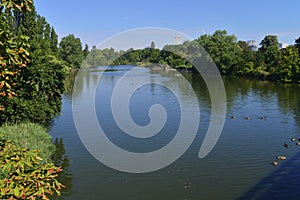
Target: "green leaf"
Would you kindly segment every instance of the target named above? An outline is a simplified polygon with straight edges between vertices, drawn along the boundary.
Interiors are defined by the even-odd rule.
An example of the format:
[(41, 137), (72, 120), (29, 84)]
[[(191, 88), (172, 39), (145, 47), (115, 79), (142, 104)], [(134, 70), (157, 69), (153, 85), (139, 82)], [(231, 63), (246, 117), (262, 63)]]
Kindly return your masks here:
[(19, 188), (16, 186), (13, 192), (14, 192), (14, 194), (16, 197), (20, 197), (21, 194)]

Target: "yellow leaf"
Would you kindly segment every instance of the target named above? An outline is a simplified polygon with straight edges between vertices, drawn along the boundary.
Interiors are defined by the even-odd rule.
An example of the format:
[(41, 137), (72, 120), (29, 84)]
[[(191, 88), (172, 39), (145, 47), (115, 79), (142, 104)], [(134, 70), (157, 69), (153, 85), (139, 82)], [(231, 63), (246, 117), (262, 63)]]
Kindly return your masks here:
[(0, 85), (0, 89), (2, 89), (4, 85), (4, 81), (1, 81)]
[(11, 99), (13, 96), (11, 93), (8, 93), (9, 98)]

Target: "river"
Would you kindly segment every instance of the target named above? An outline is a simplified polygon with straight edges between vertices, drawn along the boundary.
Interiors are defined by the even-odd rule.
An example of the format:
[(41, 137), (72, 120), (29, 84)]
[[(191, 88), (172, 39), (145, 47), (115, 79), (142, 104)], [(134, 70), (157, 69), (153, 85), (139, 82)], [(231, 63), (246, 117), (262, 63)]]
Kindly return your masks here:
[[(103, 72), (104, 67), (99, 67), (87, 70), (78, 77), (77, 88), (73, 94), (69, 91), (63, 96), (62, 114), (53, 121), (50, 132), (58, 149), (55, 155), (55, 161), (65, 169), (60, 179), (67, 187), (62, 194), (62, 199), (107, 199), (111, 200), (120, 199), (141, 200), (164, 199), (168, 200), (225, 199), (298, 199), (300, 192), (300, 146), (291, 141), (291, 137), (300, 138), (300, 85), (281, 84), (235, 77), (223, 77), (227, 99), (227, 109), (224, 128), (218, 142), (207, 156), (201, 159), (198, 158), (199, 150), (209, 126), (211, 114), (210, 96), (205, 84), (200, 75), (190, 73), (178, 74), (173, 71), (166, 71), (158, 68), (140, 67), (136, 69), (138, 77), (151, 80), (151, 83), (139, 88), (133, 94), (129, 104), (130, 113), (134, 122), (141, 126), (145, 126), (150, 123), (148, 112), (151, 105), (158, 104), (163, 106), (167, 114), (166, 123), (157, 135), (146, 139), (142, 139), (129, 136), (123, 133), (116, 123), (112, 114), (110, 97), (114, 88), (124, 73), (133, 70), (133, 65), (110, 67)], [(103, 164), (91, 155), (82, 142), (77, 132), (72, 111), (72, 101), (81, 100), (88, 96), (89, 91), (97, 90), (95, 96), (97, 120), (109, 139), (116, 145), (131, 152), (144, 153), (161, 149), (173, 140), (180, 125), (181, 110), (178, 100), (172, 91), (161, 85), (165, 82), (174, 85), (175, 90), (189, 101), (188, 87), (184, 83), (184, 79), (188, 81), (193, 88), (199, 104), (190, 103), (191, 109), (198, 105), (200, 109), (200, 120), (197, 134), (188, 150), (178, 159), (167, 167), (148, 173), (128, 173), (119, 171)], [(287, 160), (279, 161), (278, 167), (272, 166), (272, 162), (280, 155), (286, 156)], [(91, 120), (87, 112), (83, 109), (80, 113), (88, 125)], [(286, 142), (290, 148), (283, 147)], [(97, 81), (101, 73), (101, 82)], [(125, 100), (119, 98), (120, 103)], [(106, 154), (109, 150), (100, 153)]]

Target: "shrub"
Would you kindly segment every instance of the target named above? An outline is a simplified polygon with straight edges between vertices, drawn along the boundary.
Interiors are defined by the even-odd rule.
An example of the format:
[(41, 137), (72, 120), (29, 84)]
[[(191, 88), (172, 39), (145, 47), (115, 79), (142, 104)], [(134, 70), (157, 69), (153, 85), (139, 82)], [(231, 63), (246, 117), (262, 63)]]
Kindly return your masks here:
[(40, 150), (39, 154), (41, 157), (45, 162), (50, 161), (50, 156), (54, 153), (55, 149), (55, 145), (53, 144), (51, 140), (51, 136), (48, 134), (46, 129), (39, 125), (31, 123), (25, 123), (21, 124), (9, 125), (7, 124), (0, 127), (0, 133), (4, 134), (3, 139), (9, 140), (13, 140), (18, 147), (23, 148), (29, 148), (32, 150)]
[(41, 157), (40, 158), (38, 150), (30, 150), (27, 148), (22, 148), (18, 147), (15, 143), (9, 140), (0, 140), (0, 199), (34, 199), (37, 197), (44, 199), (48, 199), (47, 195), (51, 195), (55, 192), (60, 196), (60, 191), (63, 185), (56, 180), (58, 173), (62, 171), (62, 169), (53, 165), (52, 163), (45, 163)]

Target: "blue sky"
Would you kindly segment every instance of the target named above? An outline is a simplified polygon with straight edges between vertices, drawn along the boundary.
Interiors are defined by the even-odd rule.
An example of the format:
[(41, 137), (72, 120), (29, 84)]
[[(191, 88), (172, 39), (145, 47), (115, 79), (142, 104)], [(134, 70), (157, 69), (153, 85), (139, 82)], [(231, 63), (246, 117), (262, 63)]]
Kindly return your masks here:
[(96, 45), (105, 39), (120, 32), (135, 28), (148, 27), (159, 27), (173, 29), (182, 32), (191, 37), (195, 38), (204, 33), (212, 34), (215, 30), (224, 29), (235, 35), (241, 40), (256, 39), (259, 43), (266, 34), (275, 34), (279, 37), (279, 41), (293, 44), (295, 39), (300, 37), (300, 16), (299, 11), (300, 5), (300, 1), (288, 0), (252, 0), (247, 2), (240, 0), (208, 0), (204, 1), (198, 0), (188, 0), (184, 1), (172, 0), (111, 0), (107, 1), (97, 0), (53, 0), (49, 1), (41, 0), (35, 0), (35, 5), (38, 13), (46, 18), (49, 23), (54, 26), (60, 38), (71, 33), (80, 38), (82, 42), (91, 45)]

